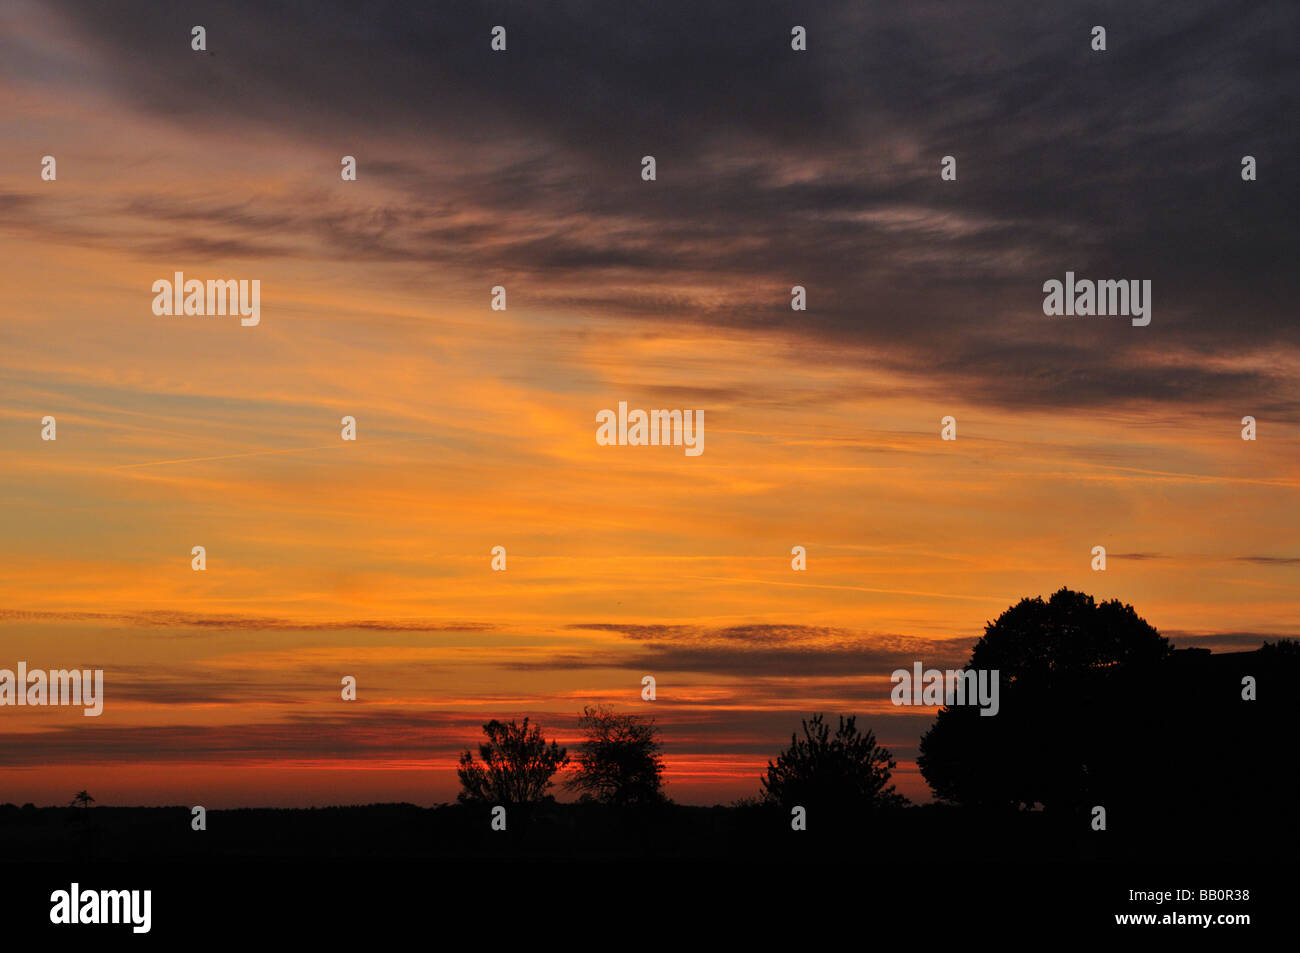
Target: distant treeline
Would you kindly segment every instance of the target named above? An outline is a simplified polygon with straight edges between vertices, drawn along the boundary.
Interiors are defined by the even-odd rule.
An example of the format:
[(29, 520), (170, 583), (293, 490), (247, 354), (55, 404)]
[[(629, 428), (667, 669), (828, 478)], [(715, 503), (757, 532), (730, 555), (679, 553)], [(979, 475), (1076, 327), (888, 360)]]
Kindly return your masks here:
[[(757, 782), (755, 795), (724, 808), (675, 805), (664, 795), (661, 733), (653, 718), (588, 706), (578, 719), (584, 738), (572, 754), (530, 721), (488, 721), (483, 742), (460, 757), (458, 803), (430, 809), (402, 805), (296, 810), (219, 810), (194, 821), (190, 809), (103, 808), (84, 790), (65, 808), (0, 805), (2, 855), (77, 858), (402, 857), (725, 856), (773, 853), (788, 857), (806, 854), (933, 850), (974, 859), (1173, 858), (1287, 859), (1297, 847), (1296, 680), (1300, 672), (1300, 646), (1289, 639), (1248, 652), (1214, 654), (1200, 649), (1176, 650), (1129, 606), (1062, 589), (1048, 599), (1024, 599), (987, 626), (965, 669), (997, 679), (997, 714), (976, 705), (948, 704), (920, 740), (919, 766), (938, 803), (911, 807), (891, 783), (895, 760), (853, 716), (808, 716)], [(555, 800), (559, 787), (578, 797), (572, 804)]]

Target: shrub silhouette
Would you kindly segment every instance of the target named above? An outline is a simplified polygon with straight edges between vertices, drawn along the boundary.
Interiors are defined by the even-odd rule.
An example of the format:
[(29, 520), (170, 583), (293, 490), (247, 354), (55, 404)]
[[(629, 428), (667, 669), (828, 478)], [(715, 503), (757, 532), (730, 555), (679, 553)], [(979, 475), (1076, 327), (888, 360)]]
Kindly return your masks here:
[(521, 725), (512, 720), (507, 723), (494, 719), (483, 726), (488, 741), (479, 745), (479, 755), (483, 763), (478, 764), (470, 750), (464, 751), (459, 760), (458, 774), (462, 787), (457, 799), (462, 802), (484, 802), (507, 805), (531, 804), (544, 798), (553, 777), (569, 760), (566, 751), (553, 741), (547, 744), (538, 726), (530, 726), (526, 717)]
[(769, 761), (766, 774), (761, 780), (764, 802), (785, 807), (802, 806), (810, 810), (817, 808), (834, 812), (870, 810), (901, 805), (907, 802), (890, 783), (891, 773), (896, 764), (888, 750), (877, 745), (873, 732), (860, 733), (856, 726), (856, 716), (840, 717), (838, 727), (833, 736), (822, 715), (802, 720), (803, 738), (793, 734), (790, 747), (779, 754), (775, 763)]
[(648, 804), (664, 800), (661, 790), (663, 763), (659, 753), (662, 748), (654, 721), (630, 714), (619, 714), (602, 707), (588, 706), (579, 718), (579, 726), (586, 734), (578, 759), (578, 770), (567, 783), (567, 787), (603, 803), (619, 806)]

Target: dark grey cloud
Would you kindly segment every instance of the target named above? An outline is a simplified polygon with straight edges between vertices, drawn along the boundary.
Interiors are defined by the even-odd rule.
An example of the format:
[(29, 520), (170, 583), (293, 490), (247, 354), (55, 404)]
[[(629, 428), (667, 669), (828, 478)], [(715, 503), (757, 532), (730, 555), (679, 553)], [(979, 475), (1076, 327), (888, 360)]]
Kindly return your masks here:
[(355, 708), (347, 715), (291, 714), (282, 721), (237, 725), (123, 725), (104, 720), (85, 719), (86, 725), (59, 726), (40, 733), (41, 744), (33, 744), (29, 733), (0, 733), (0, 766), (82, 763), (120, 763), (125, 760), (208, 761), (278, 758), (409, 757), (413, 749), (447, 753), (456, 749), (455, 740), (475, 730), (484, 719), (466, 713), (418, 713), (370, 712)]
[[(111, 66), (119, 97), (184, 129), (262, 126), (319, 146), (324, 154), (357, 153), (364, 170), (400, 193), (402, 201), (358, 216), (321, 200), (288, 211), (155, 205), (135, 212), (158, 222), (245, 230), (249, 236), (188, 239), (187, 254), (280, 254), (311, 237), (328, 256), (448, 265), (472, 280), (505, 274), (522, 287), (512, 303), (790, 332), (836, 345), (845, 361), (864, 355), (953, 399), (1007, 406), (1096, 407), (1131, 403), (1241, 405), (1278, 419), (1300, 420), (1300, 391), (1282, 361), (1234, 369), (1223, 356), (1300, 351), (1299, 276), (1290, 261), (1300, 233), (1295, 176), (1299, 8), (1288, 2), (1114, 0), (1080, 7), (1018, 2), (960, 7), (936, 0), (894, 5), (690, 2), (376, 4), (282, 7), (246, 0), (189, 5), (63, 0), (67, 26)], [(1040, 284), (1069, 270), (1083, 277), (1152, 279), (1155, 316), (1144, 330), (1114, 318), (1044, 319)], [(404, 147), (415, 141), (464, 162), (420, 165)], [(488, 30), (498, 22), (509, 29), (509, 52), (491, 54)], [(191, 24), (206, 26), (211, 57), (189, 51)], [(809, 287), (809, 313), (788, 311), (788, 287)], [(809, 29), (809, 52), (790, 52), (789, 30), (796, 22)], [(1092, 24), (1107, 26), (1109, 51), (1095, 54), (1087, 42)], [(659, 182), (638, 181), (640, 155), (658, 157)], [(957, 156), (958, 182), (939, 181), (940, 156)], [(1258, 158), (1259, 182), (1240, 181), (1241, 155)]]
[(406, 619), (384, 620), (298, 620), (273, 617), (226, 614), (203, 614), (166, 611), (112, 612), (14, 610), (0, 609), (0, 621), (56, 621), (117, 623), (142, 627), (209, 629), (227, 631), (253, 630), (258, 631), (336, 631), (359, 630), (390, 632), (478, 632), (495, 630), (497, 626), (492, 623), (465, 621)]
[(654, 672), (685, 672), (742, 677), (760, 676), (798, 678), (855, 675), (866, 677), (886, 676), (895, 669), (910, 667), (913, 661), (922, 660), (929, 666), (960, 668), (969, 657), (969, 652), (939, 647), (912, 652), (876, 650), (865, 644), (847, 647), (787, 648), (765, 649), (761, 648), (683, 647), (655, 644), (640, 652), (560, 654), (543, 661), (522, 661), (506, 663), (503, 667), (524, 671), (545, 671), (583, 669), (623, 669)]
[(252, 680), (220, 678), (210, 676), (192, 677), (165, 675), (144, 675), (123, 677), (122, 668), (114, 667), (105, 674), (111, 680), (105, 689), (112, 703), (123, 701), (141, 702), (153, 705), (175, 705), (179, 706), (224, 704), (295, 705), (303, 700), (288, 693), (287, 686), (258, 683)]
[(655, 672), (692, 672), (752, 678), (793, 678), (846, 676), (884, 677), (900, 667), (909, 668), (918, 659), (928, 666), (960, 668), (967, 660), (976, 638), (924, 639), (888, 634), (874, 634), (829, 627), (788, 624), (754, 624), (725, 627), (686, 625), (644, 625), (609, 623), (581, 623), (568, 628), (619, 633), (636, 646), (632, 652), (615, 650), (560, 653), (542, 660), (505, 663), (508, 668), (527, 671), (582, 669), (634, 669)]
[[(687, 672), (747, 678), (749, 693), (773, 701), (800, 697), (811, 689), (802, 679), (821, 679), (812, 690), (821, 696), (849, 701), (873, 698), (875, 693), (862, 679), (883, 678), (899, 668), (909, 668), (918, 660), (927, 667), (959, 669), (965, 665), (978, 638), (923, 639), (899, 635), (864, 633), (825, 627), (776, 624), (759, 624), (721, 628), (690, 625), (627, 625), (616, 623), (582, 623), (569, 628), (619, 633), (637, 648), (632, 651), (561, 652), (543, 660), (510, 662), (505, 667), (526, 671), (585, 669), (629, 669), (648, 672)], [(1181, 630), (1161, 630), (1179, 648), (1200, 647), (1218, 651), (1251, 651), (1264, 643), (1295, 636), (1250, 632), (1192, 632)], [(1157, 554), (1132, 554), (1128, 558), (1164, 558)]]
[(1293, 638), (1297, 636), (1272, 633), (1244, 632), (1205, 632), (1197, 633), (1180, 630), (1162, 630), (1161, 634), (1170, 639), (1176, 648), (1207, 648), (1213, 651), (1254, 651), (1266, 642), (1274, 643), (1282, 639)]
[[(492, 717), (521, 719), (527, 714), (503, 709), (490, 715), (476, 712), (406, 713), (357, 710), (346, 716), (296, 714), (283, 720), (241, 725), (117, 725), (101, 721), (55, 727), (41, 733), (41, 744), (33, 744), (29, 734), (0, 732), (0, 767), (37, 767), (49, 764), (118, 764), (124, 762), (232, 762), (274, 759), (407, 760), (414, 750), (431, 757), (450, 757), (481, 740), (481, 725)], [(775, 756), (811, 712), (720, 709), (688, 710), (659, 706), (655, 716), (668, 753)], [(933, 719), (935, 711), (902, 710), (879, 718), (858, 717), (860, 726), (874, 727), (881, 742), (894, 748), (895, 755), (911, 756), (917, 739)], [(577, 712), (534, 714), (530, 721), (540, 724), (546, 736), (569, 746), (579, 739)], [(835, 714), (853, 714), (851, 703), (841, 711), (826, 711), (833, 724)]]
[(652, 624), (578, 623), (566, 627), (571, 629), (616, 632), (634, 641), (661, 640), (698, 643), (703, 642), (743, 642), (751, 645), (784, 645), (792, 643), (851, 637), (853, 633), (840, 628), (794, 624), (751, 624), (722, 627), (712, 627), (688, 624)]

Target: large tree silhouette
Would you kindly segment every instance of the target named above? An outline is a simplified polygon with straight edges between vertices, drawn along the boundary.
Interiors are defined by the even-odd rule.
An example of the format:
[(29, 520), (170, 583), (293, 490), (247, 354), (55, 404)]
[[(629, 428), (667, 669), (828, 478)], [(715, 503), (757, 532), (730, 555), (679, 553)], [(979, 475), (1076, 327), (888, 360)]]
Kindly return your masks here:
[(586, 735), (578, 759), (578, 770), (568, 783), (570, 788), (604, 803), (621, 806), (655, 803), (664, 799), (660, 789), (663, 767), (657, 728), (652, 720), (629, 714), (619, 714), (602, 707), (587, 707), (579, 718), (579, 725)]
[(479, 755), (483, 763), (477, 763), (471, 751), (464, 751), (459, 760), (458, 776), (462, 785), (458, 800), (462, 802), (486, 802), (505, 805), (523, 805), (542, 800), (556, 772), (569, 761), (566, 751), (553, 741), (547, 744), (538, 725), (530, 727), (526, 717), (521, 725), (512, 720), (507, 723), (494, 719), (483, 726), (487, 741), (479, 745)]
[(1099, 803), (1133, 781), (1134, 760), (1124, 749), (1152, 727), (1149, 689), (1172, 651), (1170, 643), (1129, 606), (1114, 600), (1097, 604), (1090, 595), (1063, 588), (1047, 599), (1024, 599), (987, 626), (965, 669), (999, 671), (1000, 712), (987, 718), (974, 706), (944, 707), (921, 740), (918, 766), (938, 798), (967, 805), (1080, 808)]
[(840, 717), (834, 736), (820, 713), (802, 722), (803, 738), (792, 735), (790, 747), (780, 753), (775, 763), (769, 761), (766, 774), (761, 780), (764, 801), (785, 807), (802, 806), (809, 810), (820, 809), (834, 812), (859, 811), (902, 805), (905, 801), (890, 783), (891, 773), (896, 764), (888, 750), (877, 745), (873, 731), (859, 732), (856, 726), (856, 716)]

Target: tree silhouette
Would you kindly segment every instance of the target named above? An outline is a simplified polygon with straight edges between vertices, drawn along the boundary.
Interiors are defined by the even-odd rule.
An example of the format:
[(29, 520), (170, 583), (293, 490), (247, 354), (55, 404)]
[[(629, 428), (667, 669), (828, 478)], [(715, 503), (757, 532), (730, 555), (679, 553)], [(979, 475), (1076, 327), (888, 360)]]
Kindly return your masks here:
[(619, 714), (602, 707), (588, 706), (579, 718), (579, 726), (586, 734), (578, 759), (578, 770), (566, 786), (606, 804), (624, 806), (662, 801), (661, 784), (663, 762), (659, 755), (662, 746), (653, 719), (646, 719), (630, 714)]
[(1261, 646), (1259, 651), (1262, 659), (1266, 662), (1281, 662), (1300, 659), (1300, 640), (1284, 638), (1274, 643), (1265, 641)]
[(75, 795), (69, 805), (87, 808), (95, 799), (84, 789)]
[(1128, 606), (1114, 600), (1097, 604), (1090, 595), (1063, 588), (1046, 600), (1024, 598), (987, 626), (965, 669), (999, 671), (999, 714), (983, 717), (976, 706), (946, 706), (921, 740), (918, 767), (938, 798), (971, 806), (1007, 806), (1086, 807), (1124, 783), (1134, 765), (1122, 763), (1117, 739), (1152, 724), (1145, 688), (1171, 654), (1170, 643)]
[(484, 764), (476, 763), (472, 752), (466, 749), (460, 757), (457, 774), (463, 787), (457, 798), (462, 802), (485, 802), (510, 805), (530, 804), (543, 798), (555, 773), (569, 761), (568, 754), (553, 741), (548, 745), (543, 738), (539, 726), (529, 727), (529, 718), (524, 718), (522, 725), (510, 720), (507, 724), (495, 719), (482, 726), (488, 741), (479, 745), (479, 754)]
[(856, 727), (856, 716), (841, 717), (833, 738), (821, 713), (802, 721), (803, 739), (793, 734), (790, 747), (780, 754), (775, 763), (769, 761), (766, 775), (761, 780), (765, 801), (787, 807), (798, 806), (857, 811), (897, 806), (907, 803), (890, 782), (891, 772), (896, 765), (889, 750), (878, 746), (872, 730), (861, 734)]

